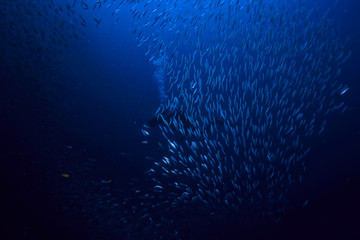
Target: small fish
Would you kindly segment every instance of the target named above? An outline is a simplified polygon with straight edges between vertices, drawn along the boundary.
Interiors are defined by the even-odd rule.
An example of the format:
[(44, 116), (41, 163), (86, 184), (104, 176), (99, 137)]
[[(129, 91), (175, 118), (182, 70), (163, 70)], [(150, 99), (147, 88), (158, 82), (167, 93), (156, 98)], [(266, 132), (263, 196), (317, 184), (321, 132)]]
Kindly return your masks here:
[(94, 20), (96, 23), (96, 27), (98, 27), (102, 20), (103, 19), (100, 19), (94, 18)]
[(143, 129), (141, 129), (143, 135), (145, 136), (149, 136), (150, 135), (149, 132)]
[(64, 178), (69, 178), (70, 176), (70, 174), (65, 173), (61, 173), (61, 176)]
[(345, 88), (345, 89), (341, 91), (340, 95), (342, 95), (346, 93), (349, 89), (349, 87)]

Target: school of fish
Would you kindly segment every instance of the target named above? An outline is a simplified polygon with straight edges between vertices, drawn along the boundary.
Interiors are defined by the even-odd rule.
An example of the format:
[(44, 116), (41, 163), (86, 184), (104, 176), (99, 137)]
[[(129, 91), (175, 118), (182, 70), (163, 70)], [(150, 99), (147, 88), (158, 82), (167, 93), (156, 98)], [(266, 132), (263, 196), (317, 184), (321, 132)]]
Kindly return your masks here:
[[(162, 158), (154, 161), (153, 167), (146, 172), (148, 179), (147, 187), (133, 185), (134, 196), (123, 199), (124, 210), (120, 221), (129, 231), (129, 239), (139, 238), (154, 239), (173, 239), (190, 238), (185, 233), (188, 228), (184, 223), (214, 222), (228, 218), (240, 219), (243, 223), (267, 219), (278, 220), (286, 209), (288, 201), (287, 195), (291, 187), (301, 183), (306, 169), (305, 156), (311, 151), (305, 140), (324, 132), (328, 115), (334, 112), (344, 112), (347, 108), (342, 98), (349, 88), (339, 80), (342, 66), (352, 55), (346, 47), (347, 40), (343, 39), (334, 24), (333, 15), (336, 8), (325, 11), (308, 0), (227, 0), (148, 0), (142, 1), (104, 0), (38, 1), (8, 1), (1, 4), (1, 16), (6, 16), (7, 21), (0, 33), (8, 47), (2, 52), (13, 51), (24, 53), (20, 66), (33, 61), (50, 64), (55, 55), (60, 55), (70, 39), (78, 37), (83, 28), (88, 26), (88, 20), (83, 16), (86, 11), (95, 11), (103, 6), (110, 9), (116, 23), (121, 7), (128, 8), (133, 18), (133, 32), (149, 63), (164, 58), (165, 82), (166, 93), (162, 90), (162, 103), (155, 116), (163, 122), (159, 127), (162, 137), (158, 144), (164, 151)], [(184, 123), (180, 115), (175, 114), (169, 119), (162, 115), (163, 109), (183, 113), (188, 122)], [(153, 130), (145, 125), (142, 131), (147, 141), (151, 139)], [(34, 21), (33, 28), (26, 28), (18, 21)], [(97, 27), (101, 22), (101, 17), (95, 17), (92, 22)], [(38, 11), (28, 11), (34, 8)]]
[[(150, 62), (162, 55), (168, 56), (167, 72), (168, 80), (168, 100), (166, 106), (161, 106), (157, 114), (162, 120), (161, 131), (164, 141), (159, 143), (168, 151), (161, 160), (155, 162), (154, 167), (147, 172), (154, 183), (152, 189), (136, 190), (143, 201), (133, 207), (144, 220), (144, 225), (150, 222), (157, 231), (151, 231), (165, 238), (175, 238), (179, 232), (186, 232), (175, 218), (185, 212), (193, 212), (205, 219), (239, 219), (240, 223), (261, 221), (265, 219), (279, 220), (287, 206), (289, 189), (296, 184), (301, 183), (306, 167), (304, 159), (311, 149), (305, 143), (307, 139), (324, 131), (326, 124), (326, 116), (335, 111), (344, 112), (347, 108), (342, 100), (342, 95), (349, 88), (338, 80), (342, 65), (350, 58), (351, 52), (346, 50), (346, 41), (342, 40), (333, 24), (330, 11), (319, 14), (320, 10), (305, 1), (264, 1), (260, 0), (238, 1), (149, 1), (133, 8), (139, 45), (146, 45)], [(177, 116), (167, 119), (162, 116), (162, 108), (183, 112), (191, 123), (189, 128)], [(164, 228), (173, 230), (173, 236), (165, 235)]]

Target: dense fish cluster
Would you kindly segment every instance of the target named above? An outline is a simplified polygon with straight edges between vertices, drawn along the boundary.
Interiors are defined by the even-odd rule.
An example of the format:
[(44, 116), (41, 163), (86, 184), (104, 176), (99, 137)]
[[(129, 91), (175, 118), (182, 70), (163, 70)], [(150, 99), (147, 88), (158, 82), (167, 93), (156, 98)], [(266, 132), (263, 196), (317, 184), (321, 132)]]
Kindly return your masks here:
[[(108, 8), (116, 23), (121, 19), (120, 10), (126, 4), (134, 19), (133, 30), (139, 47), (144, 48), (145, 55), (155, 68), (155, 77), (159, 85), (161, 105), (151, 126), (145, 125), (142, 131), (147, 141), (157, 140), (163, 155), (146, 174), (148, 181), (139, 185), (136, 180), (132, 183), (135, 196), (127, 197), (116, 207), (123, 215), (119, 216), (120, 224), (130, 239), (188, 239), (200, 237), (193, 230), (201, 225), (210, 226), (231, 221), (241, 224), (267, 219), (278, 220), (288, 205), (287, 195), (290, 187), (301, 182), (306, 168), (304, 159), (310, 149), (305, 140), (322, 133), (326, 127), (326, 116), (335, 111), (342, 112), (347, 111), (341, 97), (349, 88), (339, 81), (342, 65), (349, 59), (351, 54), (334, 25), (332, 11), (323, 11), (305, 0), (276, 0), (272, 1), (254, 0), (156, 0), (134, 1), (117, 0), (21, 1), (0, 2), (2, 28), (0, 29), (1, 53), (10, 56), (11, 64), (20, 68), (27, 68), (37, 63), (43, 67), (53, 63), (68, 45), (69, 39), (78, 38), (81, 31), (89, 25), (89, 16), (93, 26), (99, 26), (103, 19), (95, 15), (98, 9)], [(159, 126), (161, 138), (155, 138), (155, 125)]]
[(63, 3), (55, 4), (54, 1), (37, 0), (31, 1), (1, 1), (0, 6), (0, 21), (1, 25), (0, 34), (1, 43), (0, 48), (1, 53), (7, 61), (2, 63), (4, 67), (15, 72), (24, 71), (31, 72), (35, 72), (40, 69), (48, 70), (49, 68), (54, 69), (59, 61), (59, 57), (68, 46), (69, 40), (74, 38), (78, 38), (81, 27), (79, 16), (72, 10), (70, 6)]
[(1, 26), (0, 33), (0, 52), (6, 61), (1, 63), (7, 71), (13, 72), (24, 72), (28, 73), (43, 70), (42, 72), (50, 72), (56, 70), (56, 66), (63, 60), (62, 55), (69, 46), (72, 39), (77, 39), (86, 34), (84, 30), (91, 26), (98, 27), (102, 21), (101, 15), (97, 13), (99, 9), (106, 8), (111, 10), (111, 14), (116, 17), (116, 21), (120, 21), (119, 11), (121, 7), (127, 3), (132, 3), (136, 1), (92, 0), (88, 1), (82, 0), (39, 0), (27, 1), (16, 0), (12, 1), (0, 1), (0, 22)]
[(165, 104), (167, 100), (166, 85), (165, 87), (166, 77), (166, 68), (165, 70), (167, 63), (167, 57), (168, 56), (164, 55), (163, 56), (153, 61), (154, 67), (155, 67), (154, 78), (157, 82), (159, 91), (160, 101), (161, 104)]
[(236, 219), (243, 223), (265, 219), (278, 220), (287, 205), (287, 194), (290, 187), (301, 182), (306, 168), (304, 159), (310, 148), (304, 144), (305, 140), (324, 131), (328, 114), (335, 111), (345, 112), (346, 108), (341, 96), (348, 88), (338, 81), (342, 65), (350, 56), (334, 25), (330, 11), (324, 12), (302, 0), (288, 1), (178, 1), (148, 1), (139, 8), (134, 7), (139, 45), (146, 45), (150, 61), (166, 54), (169, 58), (167, 66), (168, 86), (168, 104), (160, 107), (156, 114), (164, 141), (159, 141), (166, 153), (147, 173), (153, 184), (151, 189), (136, 189), (141, 201), (133, 206), (133, 213), (138, 213), (144, 223), (140, 228), (151, 224), (153, 233), (166, 238), (178, 236), (179, 232), (186, 232), (177, 217), (182, 215), (190, 222), (198, 217), (187, 216), (186, 212), (194, 212), (205, 220)]

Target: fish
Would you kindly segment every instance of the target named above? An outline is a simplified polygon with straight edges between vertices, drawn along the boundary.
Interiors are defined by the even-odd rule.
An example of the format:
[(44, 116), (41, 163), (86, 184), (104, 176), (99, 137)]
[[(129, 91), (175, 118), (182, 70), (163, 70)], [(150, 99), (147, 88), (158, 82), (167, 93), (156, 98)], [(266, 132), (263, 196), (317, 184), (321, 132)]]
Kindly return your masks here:
[(150, 135), (148, 131), (143, 129), (141, 129), (143, 135), (145, 136), (149, 136)]
[(346, 93), (349, 89), (349, 87), (347, 87), (343, 89), (340, 93), (340, 95), (342, 95)]
[[(204, 223), (213, 226), (236, 213), (249, 221), (254, 218), (278, 220), (287, 208), (289, 189), (302, 181), (306, 168), (305, 159), (311, 148), (305, 140), (323, 133), (326, 128), (326, 118), (329, 113), (346, 111), (343, 96), (350, 90), (340, 82), (341, 67), (350, 59), (351, 51), (347, 50), (346, 41), (337, 35), (329, 14), (319, 19), (312, 4), (299, 1), (201, 1), (197, 0), (139, 1), (75, 1), (69, 4), (51, 1), (38, 1), (45, 6), (39, 9), (34, 3), (16, 0), (1, 4), (3, 27), (0, 31), (7, 48), (0, 51), (15, 57), (13, 70), (25, 69), (29, 61), (45, 71), (49, 67), (56, 67), (56, 59), (64, 54), (72, 39), (82, 37), (82, 32), (93, 27), (97, 28), (102, 21), (104, 10), (108, 11), (115, 23), (119, 21), (120, 8), (132, 15), (132, 34), (140, 49), (144, 48), (144, 56), (147, 61), (155, 64), (158, 58), (167, 57), (161, 69), (166, 97), (152, 119), (141, 130), (146, 139), (143, 144), (157, 143), (161, 150), (156, 157), (146, 157), (150, 166), (144, 173), (147, 178), (146, 184), (132, 183), (134, 195), (125, 201), (121, 223), (134, 234), (128, 238), (171, 239), (186, 238), (185, 230), (177, 226), (174, 220), (177, 213), (186, 213), (200, 208), (203, 214), (196, 217), (209, 216)], [(157, 128), (161, 134), (153, 134), (152, 128)], [(29, 43), (23, 39), (32, 39)], [(105, 3), (106, 9), (100, 7)], [(190, 221), (196, 218), (190, 216)]]
[(100, 19), (94, 18), (94, 20), (96, 23), (96, 27), (98, 27), (102, 20), (103, 19)]

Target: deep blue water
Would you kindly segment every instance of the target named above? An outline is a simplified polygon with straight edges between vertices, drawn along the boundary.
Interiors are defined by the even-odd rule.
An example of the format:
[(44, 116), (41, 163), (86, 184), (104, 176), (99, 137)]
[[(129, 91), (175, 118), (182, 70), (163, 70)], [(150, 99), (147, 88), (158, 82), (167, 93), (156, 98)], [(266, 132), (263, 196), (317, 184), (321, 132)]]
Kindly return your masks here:
[[(1, 171), (2, 195), (2, 227), (6, 228), (1, 239), (126, 239), (130, 227), (118, 223), (124, 216), (120, 209), (109, 207), (122, 203), (124, 197), (129, 197), (132, 179), (137, 179), (141, 187), (146, 187), (144, 172), (152, 167), (153, 159), (160, 158), (164, 154), (157, 141), (161, 136), (157, 130), (152, 131), (152, 139), (146, 144), (142, 143), (145, 139), (141, 129), (154, 115), (160, 104), (157, 82), (153, 79), (155, 68), (145, 55), (146, 50), (144, 46), (139, 47), (132, 30), (134, 21), (129, 12), (132, 3), (121, 8), (121, 19), (116, 23), (109, 10), (104, 7), (97, 12), (84, 15), (90, 24), (87, 28), (79, 28), (79, 38), (67, 38), (67, 48), (60, 44), (51, 45), (52, 50), (61, 49), (62, 53), (55, 55), (51, 52), (31, 51), (23, 46), (17, 46), (9, 32), (2, 31), (0, 66), (1, 89), (1, 158), (3, 167)], [(191, 236), (195, 239), (295, 239), (357, 239), (360, 235), (359, 207), (360, 171), (360, 86), (359, 82), (360, 40), (359, 16), (360, 4), (354, 0), (343, 0), (337, 4), (335, 23), (339, 25), (341, 38), (350, 37), (347, 49), (352, 50), (352, 56), (343, 66), (340, 79), (350, 87), (343, 99), (349, 110), (342, 114), (334, 113), (327, 116), (328, 124), (323, 134), (307, 139), (312, 151), (304, 159), (308, 168), (301, 183), (289, 190), (290, 207), (282, 216), (280, 222), (265, 221), (247, 228), (230, 222), (216, 226), (202, 224), (203, 219), (198, 220), (199, 226), (183, 227), (189, 231), (196, 229), (194, 236), (185, 231), (182, 236)], [(9, 13), (13, 8), (3, 4), (1, 23), (13, 21)], [(34, 60), (36, 55), (47, 55), (55, 62), (48, 65)], [(23, 11), (44, 10), (40, 6), (34, 5)], [(98, 27), (94, 26), (93, 17), (103, 17)], [(25, 21), (14, 24), (26, 28), (33, 23)], [(321, 7), (327, 8), (332, 1), (319, 1)], [(15, 31), (20, 31), (20, 36), (28, 36), (14, 26)], [(27, 44), (27, 39), (20, 38), (20, 42)], [(36, 27), (41, 29), (41, 24), (37, 23)], [(345, 8), (348, 12), (342, 17)]]

